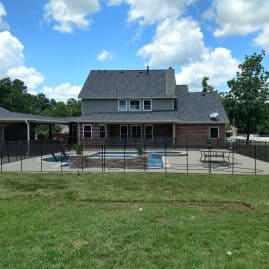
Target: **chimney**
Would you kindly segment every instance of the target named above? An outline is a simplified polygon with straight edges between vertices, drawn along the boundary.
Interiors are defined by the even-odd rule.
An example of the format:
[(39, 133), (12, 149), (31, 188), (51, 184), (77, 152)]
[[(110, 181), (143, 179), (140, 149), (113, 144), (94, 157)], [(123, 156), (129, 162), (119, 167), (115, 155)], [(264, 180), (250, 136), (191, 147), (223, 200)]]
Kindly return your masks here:
[(149, 66), (147, 64), (147, 76), (149, 73)]
[(171, 67), (169, 67), (166, 71), (166, 95), (169, 96), (173, 96), (174, 94), (176, 84), (175, 77), (175, 70)]

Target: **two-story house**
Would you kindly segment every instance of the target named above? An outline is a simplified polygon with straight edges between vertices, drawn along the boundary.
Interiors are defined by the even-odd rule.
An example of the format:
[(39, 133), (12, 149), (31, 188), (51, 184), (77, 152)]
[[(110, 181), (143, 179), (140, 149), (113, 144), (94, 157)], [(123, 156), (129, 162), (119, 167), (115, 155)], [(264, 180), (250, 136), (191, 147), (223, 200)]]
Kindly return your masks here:
[(169, 69), (157, 70), (97, 70), (91, 71), (78, 97), (82, 100), (82, 116), (72, 120), (71, 126), (71, 134), (77, 143), (94, 144), (135, 144), (139, 143), (151, 145), (203, 145), (224, 142), (225, 134), (225, 129), (228, 119), (225, 112), (219, 95), (215, 93), (189, 92), (187, 85), (176, 85), (175, 72), (171, 67)]

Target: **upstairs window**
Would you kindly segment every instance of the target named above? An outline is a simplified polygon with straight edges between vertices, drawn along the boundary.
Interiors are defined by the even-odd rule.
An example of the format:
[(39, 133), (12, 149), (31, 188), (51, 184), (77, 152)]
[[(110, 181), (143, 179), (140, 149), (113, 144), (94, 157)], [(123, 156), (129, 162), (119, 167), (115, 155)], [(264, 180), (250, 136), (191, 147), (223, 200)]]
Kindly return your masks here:
[(130, 100), (130, 111), (139, 111), (141, 110), (141, 106), (140, 102), (141, 104), (140, 100)]
[(210, 130), (210, 137), (211, 139), (215, 139), (219, 138), (219, 128), (217, 127), (211, 127)]
[(83, 125), (83, 138), (92, 138), (92, 125)]
[(144, 99), (146, 100), (143, 100), (143, 110), (146, 111), (152, 111), (152, 100), (148, 99)]
[(106, 138), (107, 136), (107, 130), (106, 125), (100, 125), (99, 128), (99, 137), (102, 138)]
[(127, 111), (127, 100), (123, 99), (121, 100), (119, 100), (118, 103), (118, 111)]

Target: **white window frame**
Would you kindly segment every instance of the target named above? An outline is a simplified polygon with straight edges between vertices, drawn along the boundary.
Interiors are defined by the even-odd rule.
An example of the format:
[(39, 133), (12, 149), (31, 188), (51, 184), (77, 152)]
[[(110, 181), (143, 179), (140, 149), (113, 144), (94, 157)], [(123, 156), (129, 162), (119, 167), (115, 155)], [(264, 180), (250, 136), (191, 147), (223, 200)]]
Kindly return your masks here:
[[(209, 138), (212, 139), (218, 139), (220, 134), (219, 129), (219, 127), (210, 127), (209, 130)], [(211, 135), (211, 129), (214, 129), (212, 128), (217, 129), (218, 129), (218, 134), (217, 138), (212, 138)]]
[(127, 127), (127, 134), (125, 135), (127, 135), (126, 138), (127, 140), (128, 138), (128, 125), (120, 125), (120, 139), (122, 139), (122, 135), (121, 128), (123, 126)]
[[(83, 139), (92, 139), (92, 137), (93, 129), (92, 124), (83, 124)], [(85, 137), (85, 127), (89, 127), (90, 126), (91, 127), (91, 131), (89, 132), (90, 131), (86, 131), (86, 133), (90, 133), (92, 135), (89, 137)]]
[[(99, 125), (99, 138), (103, 139), (106, 138), (107, 138), (107, 125), (103, 124)], [(105, 127), (105, 137), (101, 137), (100, 132), (101, 134), (100, 130), (100, 127)]]
[[(119, 99), (118, 102), (118, 111), (128, 111), (128, 100), (126, 99)], [(120, 105), (120, 101), (125, 101), (125, 109), (121, 109)]]
[[(152, 99), (143, 99), (143, 103), (142, 101), (143, 105), (143, 111), (152, 111)], [(145, 109), (145, 101), (150, 101), (150, 109)]]
[[(141, 100), (139, 99), (130, 99), (129, 102), (129, 110), (132, 111), (141, 111)], [(131, 108), (131, 102), (134, 101), (139, 101), (139, 109), (138, 110), (134, 109)]]
[[(142, 125), (131, 125), (131, 139), (138, 139), (138, 138), (142, 139)], [(140, 127), (141, 133), (140, 137), (133, 137), (133, 129), (132, 131), (133, 127), (136, 127), (134, 126)]]
[[(151, 140), (153, 140), (153, 134), (154, 130), (153, 125), (144, 125), (144, 139)], [(152, 134), (151, 138), (146, 137), (146, 127), (151, 127), (152, 129)]]

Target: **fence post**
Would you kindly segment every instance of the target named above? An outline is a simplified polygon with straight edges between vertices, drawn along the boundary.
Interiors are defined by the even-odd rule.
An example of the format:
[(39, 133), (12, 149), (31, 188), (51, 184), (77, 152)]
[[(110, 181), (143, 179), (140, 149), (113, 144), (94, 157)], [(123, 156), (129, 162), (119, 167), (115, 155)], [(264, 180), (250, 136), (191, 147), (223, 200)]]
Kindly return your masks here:
[(106, 166), (105, 168), (106, 164), (106, 148), (104, 143), (104, 174), (105, 172)]
[(125, 153), (126, 155), (126, 143), (125, 141), (123, 146), (124, 150), (124, 173), (125, 173), (126, 166), (125, 168), (126, 162), (125, 164), (126, 159), (125, 158), (126, 158)]
[(234, 145), (232, 145), (232, 175), (234, 175)]
[(186, 162), (187, 166), (187, 175), (189, 172), (189, 160), (188, 153), (189, 155), (188, 150), (188, 146), (186, 143), (186, 160), (187, 164)]
[(61, 173), (63, 172), (62, 169), (62, 163), (63, 155), (63, 151), (62, 142), (60, 147), (61, 147), (60, 163), (60, 167)]
[(82, 147), (81, 154), (81, 169), (83, 170), (81, 170), (83, 174), (84, 168), (84, 145), (82, 142), (81, 147)]
[(3, 171), (2, 167), (3, 165), (3, 154), (2, 149), (3, 143), (1, 146), (1, 174)]
[(254, 148), (255, 162), (255, 176), (257, 173), (257, 146), (255, 142), (254, 146), (255, 144)]
[(165, 175), (167, 172), (167, 146), (165, 143)]
[(40, 162), (41, 160), (40, 169), (42, 173), (43, 171), (43, 163), (42, 162), (43, 154), (42, 150), (43, 152), (43, 144), (41, 140), (40, 145), (40, 159), (41, 157)]
[(211, 164), (212, 166), (211, 160), (212, 162), (211, 150), (211, 146), (210, 144), (208, 148), (209, 150), (209, 174), (211, 174), (211, 168), (212, 170)]
[(23, 144), (21, 144), (20, 147), (20, 164), (21, 168), (20, 166), (21, 169), (21, 173), (23, 171), (23, 167), (22, 160), (23, 160), (22, 155), (22, 148)]
[(143, 153), (144, 151), (144, 156), (146, 159), (144, 166), (144, 171), (146, 174), (147, 168), (147, 162), (146, 149), (146, 145), (144, 140), (144, 148)]

